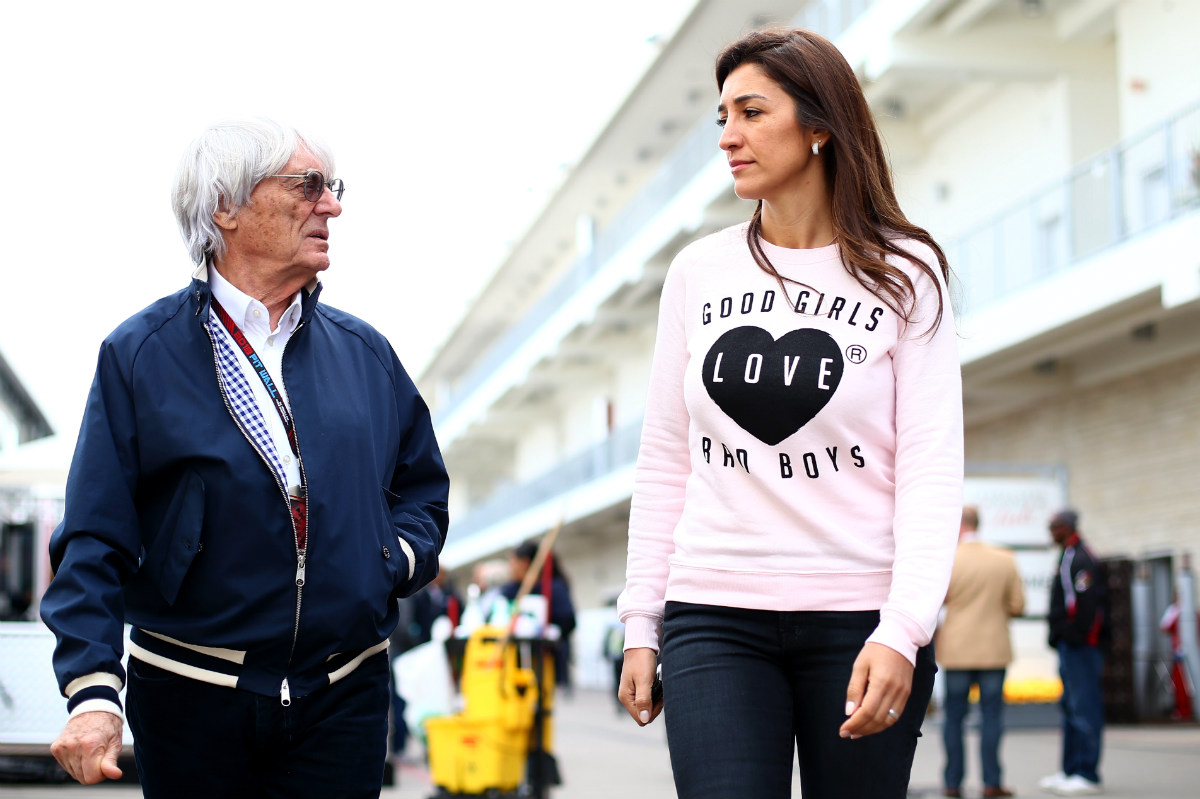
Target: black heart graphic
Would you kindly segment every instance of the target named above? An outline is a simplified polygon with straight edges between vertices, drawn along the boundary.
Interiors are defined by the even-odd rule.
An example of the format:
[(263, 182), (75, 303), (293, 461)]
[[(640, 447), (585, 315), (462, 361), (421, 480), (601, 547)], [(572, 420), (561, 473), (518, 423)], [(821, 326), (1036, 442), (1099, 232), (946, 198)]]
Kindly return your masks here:
[(766, 330), (745, 325), (726, 332), (712, 345), (704, 360), (702, 379), (709, 395), (721, 410), (745, 430), (768, 445), (776, 445), (797, 431), (817, 415), (831, 399), (840, 383), (844, 367), (843, 357), (835, 340), (825, 331), (805, 328), (789, 332), (776, 341)]

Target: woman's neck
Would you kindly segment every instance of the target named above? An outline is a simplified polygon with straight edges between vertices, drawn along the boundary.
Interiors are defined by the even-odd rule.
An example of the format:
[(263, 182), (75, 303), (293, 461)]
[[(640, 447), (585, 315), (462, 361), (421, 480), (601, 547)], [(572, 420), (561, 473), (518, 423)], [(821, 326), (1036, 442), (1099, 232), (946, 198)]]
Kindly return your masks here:
[(762, 237), (771, 244), (788, 249), (812, 249), (824, 247), (833, 243), (836, 237), (832, 219), (832, 211), (830, 202), (806, 202), (781, 205), (764, 201), (762, 205)]

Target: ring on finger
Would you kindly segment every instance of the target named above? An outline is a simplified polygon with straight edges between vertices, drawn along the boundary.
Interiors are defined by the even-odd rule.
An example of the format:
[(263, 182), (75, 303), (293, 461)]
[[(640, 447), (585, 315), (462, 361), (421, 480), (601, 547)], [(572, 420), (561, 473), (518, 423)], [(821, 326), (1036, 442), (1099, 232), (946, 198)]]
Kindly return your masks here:
[(893, 723), (899, 720), (900, 716), (894, 708), (890, 708), (887, 712), (887, 717), (889, 721)]

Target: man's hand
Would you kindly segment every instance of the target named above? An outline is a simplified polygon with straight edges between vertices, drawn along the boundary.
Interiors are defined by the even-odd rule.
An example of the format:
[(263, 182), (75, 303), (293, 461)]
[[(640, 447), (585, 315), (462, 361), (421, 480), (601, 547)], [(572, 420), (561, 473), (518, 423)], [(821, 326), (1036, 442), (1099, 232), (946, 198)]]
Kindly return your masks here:
[(656, 705), (652, 703), (651, 695), (656, 673), (657, 656), (654, 650), (649, 648), (633, 648), (625, 651), (621, 677), (618, 693), (618, 699), (640, 726), (644, 726), (654, 720), (664, 707), (661, 698)]
[(843, 738), (856, 738), (882, 731), (892, 726), (902, 714), (911, 690), (914, 667), (904, 656), (889, 647), (868, 641), (856, 658), (846, 696), (847, 721), (841, 726), (839, 733)]
[(117, 765), (117, 760), (122, 748), (123, 721), (118, 715), (104, 711), (84, 712), (68, 720), (64, 730), (51, 746), (51, 752), (60, 765), (75, 779), (83, 785), (95, 784), (107, 779), (115, 780), (122, 776), (122, 771)]

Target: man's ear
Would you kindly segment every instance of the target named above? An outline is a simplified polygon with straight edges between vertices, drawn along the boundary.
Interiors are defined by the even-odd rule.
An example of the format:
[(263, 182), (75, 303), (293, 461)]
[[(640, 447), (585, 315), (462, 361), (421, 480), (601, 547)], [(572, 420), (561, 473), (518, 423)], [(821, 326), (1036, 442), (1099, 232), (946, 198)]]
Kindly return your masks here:
[(213, 215), (213, 219), (217, 226), (224, 230), (233, 230), (237, 228), (236, 214), (227, 208), (228, 204), (226, 198), (222, 196), (219, 201), (218, 205), (218, 209)]

